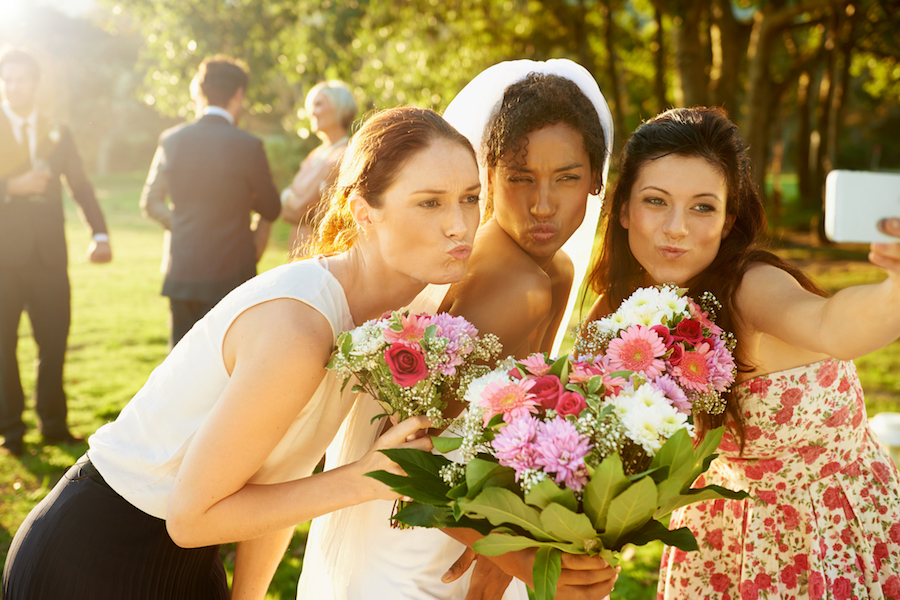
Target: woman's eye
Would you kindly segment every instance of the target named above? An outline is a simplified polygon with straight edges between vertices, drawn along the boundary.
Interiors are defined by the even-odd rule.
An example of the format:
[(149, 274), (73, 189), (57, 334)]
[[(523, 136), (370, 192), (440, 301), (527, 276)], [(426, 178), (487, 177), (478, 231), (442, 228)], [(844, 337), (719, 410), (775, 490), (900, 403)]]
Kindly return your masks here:
[(478, 204), (479, 202), (479, 196), (475, 195), (471, 196), (468, 196), (464, 198), (464, 202), (466, 203), (473, 204)]
[(425, 208), (433, 208), (438, 206), (438, 204), (437, 200), (427, 200), (420, 203), (420, 207), (421, 206)]
[(582, 178), (579, 175), (569, 174), (560, 177), (560, 181), (578, 181)]
[(666, 203), (661, 198), (655, 197), (648, 197), (643, 200), (644, 204), (645, 203), (653, 205), (663, 205)]
[(511, 183), (517, 184), (524, 183), (530, 183), (531, 181), (529, 178), (517, 176), (512, 176), (507, 179)]
[(716, 211), (716, 208), (714, 206), (707, 204), (701, 204), (694, 207), (698, 212), (707, 213), (711, 213)]

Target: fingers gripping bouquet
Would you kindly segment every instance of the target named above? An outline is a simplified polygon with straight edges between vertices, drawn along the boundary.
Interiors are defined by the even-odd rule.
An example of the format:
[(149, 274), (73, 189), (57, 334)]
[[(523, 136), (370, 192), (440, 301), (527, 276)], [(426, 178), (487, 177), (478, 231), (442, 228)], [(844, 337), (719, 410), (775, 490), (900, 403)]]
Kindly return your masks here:
[(397, 415), (400, 420), (417, 415), (427, 415), (437, 428), (444, 424), (442, 413), (449, 400), (460, 399), (470, 381), (489, 369), (480, 363), (496, 357), (501, 349), (499, 341), (492, 333), (479, 338), (477, 329), (465, 319), (444, 313), (429, 315), (394, 311), (341, 334), (328, 367), (343, 375), (345, 387), (354, 374), (358, 382), (353, 389), (367, 392), (380, 403), (388, 415)]
[(561, 553), (601, 555), (612, 565), (625, 543), (642, 544), (658, 539), (686, 551), (697, 549), (696, 540), (687, 528), (671, 531), (659, 521), (676, 508), (696, 501), (720, 498), (742, 498), (745, 494), (714, 486), (692, 490), (691, 483), (709, 467), (724, 430), (712, 430), (694, 447), (691, 410), (724, 410), (720, 395), (734, 380), (733, 342), (711, 321), (710, 313), (686, 298), (684, 290), (664, 287), (640, 289), (611, 317), (585, 327), (577, 344), (577, 356), (552, 360), (540, 353), (518, 362), (508, 358), (494, 370), (473, 380), (466, 391), (467, 412), (450, 428), (461, 436), (455, 439), (434, 438), (436, 449), (459, 451), (460, 462), (413, 451), (389, 451), (410, 477), (385, 482), (418, 501), (394, 517), (412, 525), (473, 527), (486, 534), (473, 548), (486, 556), (537, 547), (533, 577), (537, 599), (552, 599), (561, 570)]

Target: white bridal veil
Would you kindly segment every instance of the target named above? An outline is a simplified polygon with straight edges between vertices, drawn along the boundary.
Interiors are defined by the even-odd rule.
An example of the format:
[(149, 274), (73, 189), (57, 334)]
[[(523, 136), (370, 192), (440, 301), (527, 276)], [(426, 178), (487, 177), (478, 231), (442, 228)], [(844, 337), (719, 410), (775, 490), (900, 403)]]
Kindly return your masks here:
[[(598, 85), (587, 69), (567, 59), (552, 59), (547, 61), (518, 60), (499, 63), (484, 70), (460, 91), (442, 115), (446, 120), (470, 140), (478, 155), (483, 190), (486, 190), (486, 171), (481, 151), (483, 137), (486, 126), (499, 109), (506, 88), (523, 79), (530, 73), (553, 74), (570, 80), (575, 83), (595, 107), (602, 126), (607, 147), (607, 155), (602, 168), (602, 181), (606, 184), (613, 144), (613, 125), (611, 113)], [(606, 189), (601, 189), (599, 195), (589, 197), (584, 221), (562, 248), (572, 258), (575, 268), (574, 284), (567, 303), (563, 320), (554, 342), (553, 354), (558, 352), (574, 309), (580, 287), (589, 266), (591, 252), (601, 210), (601, 202)]]

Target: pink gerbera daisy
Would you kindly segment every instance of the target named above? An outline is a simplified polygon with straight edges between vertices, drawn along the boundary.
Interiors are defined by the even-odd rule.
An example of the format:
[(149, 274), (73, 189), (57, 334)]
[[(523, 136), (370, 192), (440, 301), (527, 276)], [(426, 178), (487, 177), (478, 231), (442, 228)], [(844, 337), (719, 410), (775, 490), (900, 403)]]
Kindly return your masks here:
[(390, 343), (399, 343), (412, 346), (419, 345), (420, 340), (424, 338), (425, 331), (430, 324), (430, 317), (424, 314), (416, 315), (402, 315), (401, 313), (400, 318), (401, 331), (397, 331), (389, 327), (385, 329), (383, 334), (386, 341)]
[(536, 377), (540, 377), (545, 375), (549, 372), (552, 365), (548, 364), (542, 354), (534, 354), (518, 362), (526, 369), (526, 371), (530, 374)]
[(534, 385), (534, 381), (523, 379), (506, 384), (495, 382), (488, 383), (482, 393), (482, 405), (485, 409), (484, 418), (485, 426), (495, 414), (502, 414), (505, 422), (510, 423), (515, 419), (523, 417), (531, 413), (536, 413), (538, 401), (528, 390)]
[(709, 388), (710, 380), (710, 370), (708, 364), (708, 355), (711, 351), (709, 345), (705, 343), (701, 343), (694, 351), (686, 351), (683, 355), (678, 365), (674, 367), (673, 372), (681, 385), (688, 389), (699, 391), (704, 391)]
[(665, 365), (661, 357), (666, 353), (666, 348), (660, 336), (650, 328), (640, 325), (635, 325), (630, 327), (609, 343), (607, 354), (610, 360), (610, 366), (615, 370), (626, 370), (641, 374), (649, 378), (657, 377), (663, 372)]

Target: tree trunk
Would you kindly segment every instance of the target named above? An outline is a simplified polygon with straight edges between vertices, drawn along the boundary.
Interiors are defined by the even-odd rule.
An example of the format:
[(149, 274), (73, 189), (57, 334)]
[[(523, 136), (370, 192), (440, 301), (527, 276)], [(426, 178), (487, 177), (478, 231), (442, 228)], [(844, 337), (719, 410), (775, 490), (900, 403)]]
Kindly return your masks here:
[(607, 73), (611, 87), (607, 98), (611, 98), (611, 105), (615, 134), (613, 156), (617, 156), (627, 134), (625, 127), (624, 109), (625, 99), (620, 86), (619, 77), (618, 61), (615, 49), (615, 37), (612, 0), (608, 0), (604, 3), (605, 15), (605, 41), (608, 55), (607, 64)]
[(809, 92), (810, 82), (810, 75), (805, 70), (798, 79), (797, 92), (798, 125), (797, 138), (797, 153), (796, 164), (800, 205), (804, 210), (815, 206), (812, 193), (810, 154), (810, 144), (811, 124), (810, 120), (811, 96)]
[(838, 49), (838, 65), (831, 114), (831, 121), (829, 141), (827, 152), (828, 161), (832, 169), (839, 165), (838, 149), (843, 125), (843, 118), (845, 102), (850, 80), (850, 68), (854, 38), (854, 31), (858, 13), (854, 4), (849, 4), (845, 9), (846, 17), (843, 21)]
[(654, 90), (658, 103), (658, 112), (662, 112), (668, 108), (670, 104), (666, 97), (665, 64), (665, 33), (663, 23), (663, 13), (660, 8), (659, 4), (654, 4), (654, 18), (657, 25), (657, 30), (655, 36), (654, 61), (655, 68), (654, 81)]
[(738, 106), (737, 96), (741, 59), (746, 50), (746, 36), (740, 23), (735, 19), (730, 0), (712, 0), (710, 5), (711, 25), (711, 43), (713, 59), (712, 69), (710, 73), (710, 103), (725, 107), (731, 113), (737, 114)]
[(819, 95), (817, 104), (816, 125), (818, 133), (818, 144), (816, 150), (815, 176), (813, 190), (813, 195), (819, 200), (819, 205), (823, 207), (825, 177), (831, 166), (828, 155), (828, 149), (831, 142), (832, 108), (835, 92), (837, 41), (840, 24), (839, 17), (835, 15), (829, 24), (826, 34), (826, 63), (819, 86)]
[(684, 106), (706, 105), (708, 100), (709, 79), (705, 71), (705, 66), (707, 62), (701, 42), (700, 25), (705, 7), (703, 2), (684, 2), (683, 7), (673, 19), (673, 33), (677, 68), (680, 75)]

